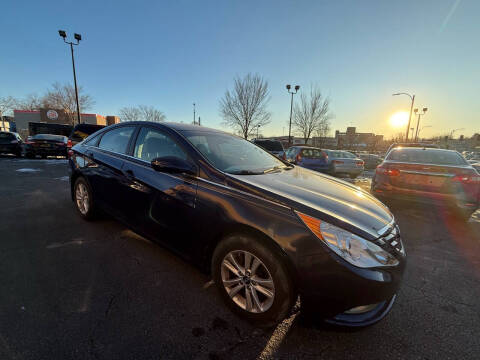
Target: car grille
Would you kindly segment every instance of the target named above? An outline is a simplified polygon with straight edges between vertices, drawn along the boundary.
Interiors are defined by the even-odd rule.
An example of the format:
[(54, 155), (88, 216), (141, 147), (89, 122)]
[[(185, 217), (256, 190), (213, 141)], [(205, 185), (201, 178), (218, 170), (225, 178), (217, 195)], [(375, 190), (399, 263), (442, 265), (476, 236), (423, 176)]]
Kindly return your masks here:
[(399, 227), (395, 223), (389, 232), (388, 232), (376, 240), (376, 243), (386, 250), (390, 252), (393, 250), (405, 256), (405, 251), (401, 240)]

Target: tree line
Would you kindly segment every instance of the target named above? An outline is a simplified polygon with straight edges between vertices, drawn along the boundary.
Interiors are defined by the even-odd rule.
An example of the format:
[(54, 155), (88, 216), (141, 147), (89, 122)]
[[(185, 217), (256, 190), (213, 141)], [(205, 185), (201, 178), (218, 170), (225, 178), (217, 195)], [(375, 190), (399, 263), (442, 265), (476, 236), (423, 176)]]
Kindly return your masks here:
[[(13, 110), (27, 110), (34, 111), (42, 108), (59, 109), (64, 111), (67, 119), (70, 124), (75, 124), (77, 109), (75, 91), (74, 87), (68, 83), (63, 84), (56, 82), (42, 94), (40, 95), (34, 93), (30, 94), (23, 98), (17, 98), (10, 96), (0, 97), (0, 116), (13, 115)], [(159, 122), (166, 120), (166, 116), (159, 110), (152, 106), (142, 105), (135, 107), (124, 107), (119, 110), (119, 114), (122, 121), (128, 121), (141, 120)], [(95, 101), (91, 95), (85, 93), (80, 85), (78, 92), (80, 111), (83, 112), (90, 110), (95, 105)]]
[[(242, 78), (238, 77), (234, 78), (234, 85), (232, 90), (227, 90), (219, 103), (220, 115), (223, 119), (223, 125), (227, 126), (242, 135), (245, 139), (254, 135), (258, 128), (269, 124), (271, 120), (271, 112), (267, 109), (270, 98), (269, 94), (268, 83), (264, 78), (257, 74), (250, 73)], [(330, 131), (330, 121), (333, 116), (330, 109), (330, 99), (323, 96), (317, 86), (311, 85), (309, 93), (301, 92), (299, 103), (296, 103), (293, 109), (292, 120), (292, 125), (297, 133), (301, 134), (306, 144), (313, 134), (321, 138), (325, 138)]]

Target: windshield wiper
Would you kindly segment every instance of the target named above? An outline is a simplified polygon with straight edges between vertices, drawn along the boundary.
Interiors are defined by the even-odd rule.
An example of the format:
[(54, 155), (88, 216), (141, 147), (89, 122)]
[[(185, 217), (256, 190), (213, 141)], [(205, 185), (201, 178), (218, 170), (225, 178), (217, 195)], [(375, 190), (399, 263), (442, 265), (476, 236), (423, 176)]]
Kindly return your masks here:
[[(288, 168), (288, 166), (284, 165), (280, 166), (276, 166), (265, 170), (264, 169), (263, 174), (265, 174), (269, 173), (283, 169)], [(292, 166), (291, 166), (292, 168), (294, 167)]]
[(236, 175), (260, 175), (265, 173), (262, 171), (243, 170), (242, 170), (240, 170), (236, 171), (230, 172), (231, 174)]

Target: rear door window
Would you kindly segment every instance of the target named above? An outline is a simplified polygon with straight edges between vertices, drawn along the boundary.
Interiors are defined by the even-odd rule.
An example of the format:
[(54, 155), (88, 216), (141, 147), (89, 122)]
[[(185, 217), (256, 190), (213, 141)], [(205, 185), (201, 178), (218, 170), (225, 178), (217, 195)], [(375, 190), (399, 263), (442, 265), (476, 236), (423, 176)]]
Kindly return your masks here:
[(123, 154), (127, 154), (127, 149), (131, 136), (135, 130), (135, 126), (127, 126), (114, 129), (107, 132), (103, 135), (98, 146), (101, 149), (117, 153)]

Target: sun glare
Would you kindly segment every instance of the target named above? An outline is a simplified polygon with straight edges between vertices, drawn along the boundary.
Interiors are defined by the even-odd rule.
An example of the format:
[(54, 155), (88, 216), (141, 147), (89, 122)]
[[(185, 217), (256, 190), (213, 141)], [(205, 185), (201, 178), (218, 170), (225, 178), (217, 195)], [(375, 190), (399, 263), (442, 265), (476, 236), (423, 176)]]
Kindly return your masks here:
[(407, 124), (409, 116), (409, 113), (404, 111), (400, 111), (395, 113), (390, 117), (390, 124), (394, 127), (403, 127)]

